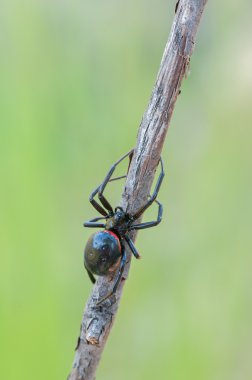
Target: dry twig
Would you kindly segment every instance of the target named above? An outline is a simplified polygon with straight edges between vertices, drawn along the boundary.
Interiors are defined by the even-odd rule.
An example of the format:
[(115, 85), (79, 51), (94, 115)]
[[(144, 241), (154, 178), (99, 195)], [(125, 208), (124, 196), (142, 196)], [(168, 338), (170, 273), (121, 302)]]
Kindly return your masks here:
[[(180, 0), (176, 5), (176, 12), (169, 38), (165, 48), (158, 75), (149, 104), (142, 120), (139, 130), (134, 154), (131, 164), (122, 198), (121, 205), (128, 213), (133, 213), (146, 202), (154, 176), (177, 97), (179, 93), (182, 80), (185, 75), (193, 51), (195, 38), (200, 19), (207, 0)], [(109, 299), (100, 307), (96, 307), (96, 301), (109, 292), (111, 284), (106, 277), (99, 277), (94, 287), (85, 309), (81, 326), (81, 330), (72, 370), (69, 376), (68, 380), (94, 380), (95, 372), (116, 314), (125, 280), (122, 281), (116, 293), (116, 297)], [(123, 279), (127, 279), (130, 263), (130, 254), (128, 253), (129, 261), (125, 269)]]

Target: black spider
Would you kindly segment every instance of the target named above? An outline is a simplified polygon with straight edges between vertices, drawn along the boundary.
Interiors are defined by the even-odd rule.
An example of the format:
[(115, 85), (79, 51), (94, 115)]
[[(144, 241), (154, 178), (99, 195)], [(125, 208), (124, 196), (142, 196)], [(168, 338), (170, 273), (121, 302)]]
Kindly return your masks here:
[[(128, 233), (133, 230), (138, 230), (148, 228), (155, 226), (161, 222), (163, 207), (156, 199), (164, 176), (163, 163), (160, 157), (161, 171), (159, 176), (153, 193), (149, 198), (146, 204), (142, 207), (133, 215), (128, 214), (120, 207), (116, 207), (114, 210), (103, 194), (106, 185), (111, 181), (126, 177), (111, 178), (116, 167), (121, 161), (127, 157), (132, 158), (133, 149), (111, 166), (111, 167), (104, 180), (91, 194), (89, 199), (94, 208), (103, 216), (92, 219), (84, 223), (84, 227), (99, 228), (104, 228), (103, 231), (94, 233), (89, 239), (86, 245), (84, 253), (84, 265), (90, 278), (93, 283), (96, 281), (94, 275), (104, 276), (114, 273), (119, 265), (119, 269), (116, 275), (114, 285), (112, 291), (96, 303), (98, 305), (115, 293), (122, 276), (126, 261), (125, 240), (136, 258), (139, 260), (140, 256), (135, 246)], [(157, 220), (148, 222), (133, 224), (155, 200), (158, 205), (158, 213)], [(102, 206), (94, 199), (97, 194)], [(97, 222), (103, 219), (105, 223)]]

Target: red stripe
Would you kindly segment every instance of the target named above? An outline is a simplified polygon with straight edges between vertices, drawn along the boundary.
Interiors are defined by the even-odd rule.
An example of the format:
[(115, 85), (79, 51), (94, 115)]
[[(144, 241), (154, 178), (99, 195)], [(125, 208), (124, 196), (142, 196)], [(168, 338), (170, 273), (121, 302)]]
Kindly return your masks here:
[(120, 251), (121, 251), (121, 246), (120, 241), (117, 235), (113, 232), (109, 230), (104, 230), (103, 232), (107, 233), (114, 237), (115, 239), (116, 237), (116, 241), (117, 240)]

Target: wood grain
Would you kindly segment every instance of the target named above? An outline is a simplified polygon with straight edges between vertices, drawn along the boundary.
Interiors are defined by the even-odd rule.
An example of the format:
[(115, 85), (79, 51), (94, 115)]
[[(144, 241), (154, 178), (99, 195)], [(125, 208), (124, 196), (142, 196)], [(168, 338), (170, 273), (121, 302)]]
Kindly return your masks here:
[[(186, 74), (189, 62), (194, 48), (195, 38), (203, 10), (208, 0), (180, 0), (176, 5), (176, 11), (170, 34), (166, 45), (155, 85), (147, 108), (144, 114), (139, 128), (135, 150), (122, 196), (121, 206), (130, 213), (134, 213), (146, 200), (149, 194), (168, 128), (182, 81)], [(115, 295), (98, 307), (96, 305), (97, 300), (108, 293), (111, 287), (111, 282), (105, 277), (99, 277), (87, 302), (84, 312), (72, 370), (67, 380), (95, 380), (95, 373), (118, 308), (124, 284), (128, 276), (131, 258), (128, 251), (128, 262), (126, 266), (122, 281)], [(133, 240), (137, 237), (132, 235)]]

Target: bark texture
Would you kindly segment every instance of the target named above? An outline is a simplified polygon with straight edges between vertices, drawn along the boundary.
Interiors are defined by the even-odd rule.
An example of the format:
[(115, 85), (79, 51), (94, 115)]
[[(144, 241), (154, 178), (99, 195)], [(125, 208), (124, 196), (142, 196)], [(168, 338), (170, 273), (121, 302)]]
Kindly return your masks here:
[[(147, 108), (141, 122), (138, 133), (136, 146), (126, 181), (124, 192), (122, 196), (121, 205), (128, 213), (133, 213), (146, 202), (153, 180), (177, 97), (179, 93), (182, 80), (186, 74), (191, 55), (193, 51), (195, 38), (203, 10), (208, 0), (180, 0), (176, 5), (176, 11), (171, 31), (165, 49), (155, 85)], [(95, 372), (118, 309), (124, 283), (128, 276), (131, 258), (128, 251), (128, 261), (123, 275), (123, 279), (115, 295), (97, 307), (96, 301), (107, 294), (111, 288), (112, 283), (105, 277), (99, 277), (87, 302), (83, 316), (81, 328), (72, 369), (67, 380), (95, 380)], [(133, 241), (136, 236), (132, 235)]]

